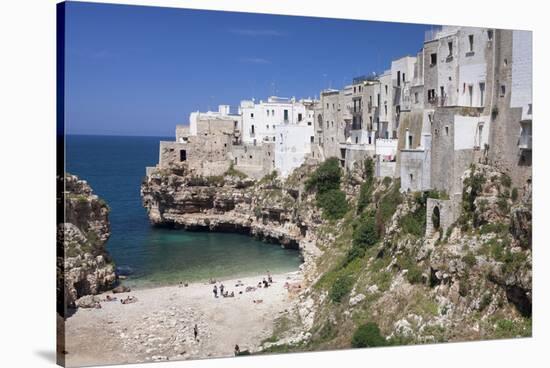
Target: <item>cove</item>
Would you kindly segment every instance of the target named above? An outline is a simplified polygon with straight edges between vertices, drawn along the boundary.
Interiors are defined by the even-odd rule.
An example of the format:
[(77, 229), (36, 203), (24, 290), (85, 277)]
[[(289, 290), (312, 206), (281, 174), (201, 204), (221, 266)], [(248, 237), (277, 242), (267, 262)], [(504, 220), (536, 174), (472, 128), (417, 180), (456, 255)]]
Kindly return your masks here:
[(67, 135), (66, 140), (66, 171), (79, 176), (91, 185), (95, 193), (106, 201), (111, 209), (109, 217), (111, 225), (111, 236), (107, 243), (107, 249), (118, 267), (124, 273), (129, 273), (126, 283), (134, 286), (145, 287), (175, 284), (181, 282), (203, 281), (212, 278), (228, 278), (263, 274), (268, 270), (273, 273), (296, 271), (301, 263), (300, 252), (296, 250), (284, 249), (279, 245), (266, 243), (242, 234), (210, 232), (195, 232), (173, 229), (155, 228), (149, 223), (145, 209), (141, 205), (140, 184), (144, 176), (145, 167), (154, 165), (158, 159), (159, 141), (167, 138), (159, 137), (90, 136), (78, 135)]

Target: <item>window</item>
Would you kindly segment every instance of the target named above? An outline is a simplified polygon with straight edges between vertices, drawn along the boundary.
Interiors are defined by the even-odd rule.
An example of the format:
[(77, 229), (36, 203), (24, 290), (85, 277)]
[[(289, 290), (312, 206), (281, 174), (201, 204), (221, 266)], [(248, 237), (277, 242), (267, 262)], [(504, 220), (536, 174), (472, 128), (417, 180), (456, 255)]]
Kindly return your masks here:
[(271, 114), (273, 116), (275, 115), (275, 111), (273, 108)]
[(311, 120), (310, 122), (309, 120), (307, 123), (308, 126), (311, 126), (312, 124)]
[(485, 84), (484, 82), (480, 82), (479, 84), (480, 94), (480, 106), (484, 107), (484, 98)]
[(473, 106), (473, 85), (468, 85), (469, 102), (469, 105), (472, 106)]
[(370, 145), (372, 142), (372, 138), (370, 134), (368, 137), (368, 144)]
[(252, 118), (254, 118), (254, 113), (251, 113), (250, 116)]
[(385, 115), (387, 115), (387, 104), (384, 105)]
[(432, 101), (435, 100), (435, 89), (429, 89), (428, 92), (428, 101)]
[(447, 137), (449, 134), (449, 127), (447, 126), (445, 126), (445, 133)]
[(310, 143), (314, 143), (314, 136), (310, 136)]
[(238, 121), (234, 121), (234, 129), (237, 129), (238, 127)]
[(300, 112), (298, 115), (298, 122), (301, 122), (302, 120), (302, 115)]
[(358, 144), (358, 138), (356, 135), (355, 139), (355, 143)]
[(331, 127), (334, 127), (334, 122), (332, 120), (331, 125)]
[(501, 97), (504, 97), (506, 92), (506, 87), (505, 85), (501, 85), (500, 87)]
[(287, 122), (288, 120), (288, 111), (286, 108), (284, 111), (284, 121)]
[(404, 83), (406, 79), (405, 74), (404, 72), (402, 75), (402, 79)]
[(186, 152), (186, 150), (180, 150), (180, 161), (186, 161), (187, 157)]
[(270, 114), (270, 111), (268, 110), (266, 110), (267, 116), (271, 115)]
[(269, 129), (269, 125), (266, 125), (266, 129), (268, 130)]
[(469, 44), (469, 51), (471, 52), (475, 51), (473, 50), (474, 44), (474, 35), (470, 35), (468, 36)]
[(275, 143), (275, 135), (272, 139)]
[(493, 30), (488, 30), (487, 33), (488, 40), (491, 41), (493, 38)]
[(409, 144), (409, 146), (412, 150), (413, 138), (412, 134), (408, 136)]
[(255, 129), (254, 125), (251, 125), (251, 134), (254, 135), (255, 133)]
[(326, 104), (326, 108), (328, 111), (329, 107), (329, 103)]
[(415, 92), (414, 94), (414, 98), (415, 104), (418, 104), (419, 100), (418, 99), (418, 92)]
[(432, 53), (430, 56), (430, 65), (433, 66), (437, 64), (437, 53)]
[(327, 130), (329, 127), (329, 122), (327, 119), (326, 124)]
[(401, 72), (399, 71), (397, 71), (397, 86), (400, 86), (401, 80)]
[(453, 44), (452, 42), (448, 42), (448, 48), (449, 54), (448, 52), (448, 57), (452, 57), (453, 53)]
[[(388, 87), (389, 86), (385, 85), (385, 93), (387, 96), (388, 92)], [(378, 104), (380, 101), (380, 96), (378, 93)]]

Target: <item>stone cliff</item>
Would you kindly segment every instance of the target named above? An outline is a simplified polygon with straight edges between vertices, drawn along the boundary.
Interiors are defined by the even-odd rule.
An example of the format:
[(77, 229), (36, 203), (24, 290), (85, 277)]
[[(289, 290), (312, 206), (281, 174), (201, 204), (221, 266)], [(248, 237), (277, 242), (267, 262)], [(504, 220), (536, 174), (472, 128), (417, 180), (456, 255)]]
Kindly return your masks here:
[(406, 344), (531, 336), (531, 188), (511, 188), (510, 177), (492, 167), (484, 165), (473, 167), (464, 173), (460, 217), (447, 230), (437, 229), (426, 236), (427, 199), (448, 200), (448, 194), (438, 192), (400, 193), (400, 180), (373, 178), (373, 166), (362, 165), (350, 173), (341, 172), (337, 160), (328, 160), (319, 166), (304, 164), (283, 182), (272, 174), (256, 182), (236, 175), (202, 178), (186, 173), (185, 168), (157, 171), (145, 179), (142, 185), (142, 199), (154, 225), (198, 230), (238, 231), (301, 250), (304, 257), (302, 272), (304, 280), (298, 302), (278, 322), (273, 336), (264, 346), (265, 352), (277, 352), (345, 348), (364, 345), (356, 342), (354, 333), (370, 323), (378, 327), (384, 344)]
[(215, 231), (244, 233), (265, 241), (279, 244), (285, 248), (300, 249), (304, 258), (318, 251), (315, 246), (315, 233), (311, 230), (322, 222), (319, 212), (309, 198), (302, 198), (303, 183), (314, 166), (304, 165), (283, 183), (274, 175), (268, 175), (258, 181), (247, 178), (236, 170), (229, 172), (222, 176), (198, 177), (187, 171), (184, 165), (176, 170), (158, 170), (144, 179), (141, 188), (142, 201), (151, 222), (155, 226), (171, 227), (178, 229)]
[(62, 246), (62, 250), (58, 254), (57, 268), (58, 276), (58, 294), (58, 303), (64, 301), (63, 307), (75, 307), (79, 298), (88, 295), (93, 295), (112, 287), (116, 281), (115, 267), (108, 253), (105, 249), (105, 245), (110, 235), (109, 208), (105, 202), (93, 193), (92, 189), (86, 182), (73, 175), (65, 174), (64, 206), (64, 222), (58, 224), (57, 230), (58, 246)]

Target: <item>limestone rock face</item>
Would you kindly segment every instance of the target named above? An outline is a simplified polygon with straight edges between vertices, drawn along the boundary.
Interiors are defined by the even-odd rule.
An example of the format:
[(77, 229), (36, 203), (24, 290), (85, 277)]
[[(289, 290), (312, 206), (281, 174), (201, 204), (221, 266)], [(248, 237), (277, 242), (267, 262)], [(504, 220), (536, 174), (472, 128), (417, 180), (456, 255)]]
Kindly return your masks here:
[(280, 183), (276, 179), (257, 182), (250, 179), (227, 176), (223, 178), (215, 177), (196, 177), (189, 173), (172, 172), (156, 173), (144, 179), (141, 188), (142, 202), (153, 225), (196, 230), (225, 231), (245, 233), (267, 241), (279, 243), (284, 247), (298, 249), (307, 232), (308, 224), (312, 219), (313, 213), (298, 210), (300, 188)]
[[(58, 246), (63, 246), (62, 252), (58, 252), (58, 292), (63, 289), (64, 307), (74, 307), (78, 306), (77, 300), (84, 296), (96, 294), (113, 286), (116, 280), (115, 268), (108, 253), (104, 248), (106, 242), (110, 236), (109, 209), (105, 202), (96, 196), (88, 184), (74, 175), (65, 174), (65, 221), (57, 225)], [(86, 300), (79, 304), (85, 305)]]

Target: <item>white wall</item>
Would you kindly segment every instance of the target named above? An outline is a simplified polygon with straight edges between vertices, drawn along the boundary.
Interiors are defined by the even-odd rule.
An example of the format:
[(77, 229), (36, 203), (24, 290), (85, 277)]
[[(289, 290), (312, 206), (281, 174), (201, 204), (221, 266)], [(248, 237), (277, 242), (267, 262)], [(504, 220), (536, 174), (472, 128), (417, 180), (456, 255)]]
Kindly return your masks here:
[(376, 139), (376, 149), (375, 151), (376, 155), (389, 156), (395, 156), (397, 152), (398, 140), (399, 139), (382, 139), (378, 138), (380, 139)]
[[(454, 150), (474, 149), (474, 147), (479, 147), (483, 148), (486, 143), (488, 144), (489, 140), (490, 116), (472, 117), (455, 115), (454, 120)], [(481, 133), (481, 138), (479, 132), (479, 127), (482, 126)]]
[(197, 120), (210, 120), (215, 119), (228, 120), (232, 120), (237, 121), (237, 129), (242, 129), (242, 121), (241, 116), (236, 114), (234, 115), (230, 114), (230, 109), (229, 105), (219, 105), (218, 110), (219, 111), (195, 112), (190, 113), (189, 120), (189, 134), (195, 136), (196, 136), (197, 132)]
[(513, 31), (512, 81), (511, 92), (511, 98), (510, 107), (522, 107), (522, 120), (532, 120), (532, 113), (530, 113), (529, 105), (532, 104), (532, 31)]
[(284, 177), (288, 176), (292, 171), (303, 163), (307, 154), (311, 153), (311, 145), (310, 141), (314, 134), (313, 125), (308, 125), (302, 124), (298, 125), (286, 124), (278, 124), (275, 129), (276, 140), (275, 143), (275, 169)]
[[(284, 101), (271, 97), (266, 102), (262, 101), (252, 105), (248, 103), (242, 104), (240, 110), (242, 114), (243, 128), (243, 142), (254, 144), (252, 143), (260, 144), (265, 141), (273, 142), (275, 137), (275, 129), (277, 125), (285, 123), (284, 118), (284, 111), (288, 110), (288, 124), (299, 124), (298, 120), (301, 114), (302, 122), (307, 122), (308, 118), (313, 126), (313, 116), (309, 115), (303, 103), (290, 100)], [(252, 133), (252, 127), (254, 127), (254, 133)]]
[[(486, 79), (486, 63), (481, 63), (479, 64), (461, 65), (459, 70), (458, 99), (458, 106), (464, 106), (483, 107), (481, 99), (481, 90), (480, 83), (485, 83)], [(484, 106), (487, 102), (487, 85), (485, 85), (483, 95), (484, 93)], [(472, 94), (470, 99), (469, 85), (472, 87)]]

